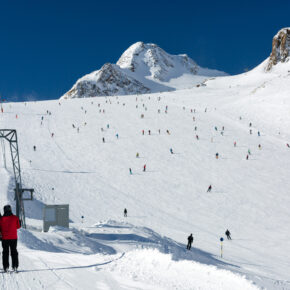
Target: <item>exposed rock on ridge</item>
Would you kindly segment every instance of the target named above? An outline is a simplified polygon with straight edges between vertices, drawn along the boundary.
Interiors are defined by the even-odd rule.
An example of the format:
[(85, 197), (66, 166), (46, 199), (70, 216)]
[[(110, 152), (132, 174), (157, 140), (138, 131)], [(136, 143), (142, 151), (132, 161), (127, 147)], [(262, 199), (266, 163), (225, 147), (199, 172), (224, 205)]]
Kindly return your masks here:
[(279, 62), (288, 62), (290, 57), (290, 28), (282, 28), (274, 37), (272, 43), (272, 50), (266, 70), (268, 71), (272, 69), (273, 65), (275, 65)]

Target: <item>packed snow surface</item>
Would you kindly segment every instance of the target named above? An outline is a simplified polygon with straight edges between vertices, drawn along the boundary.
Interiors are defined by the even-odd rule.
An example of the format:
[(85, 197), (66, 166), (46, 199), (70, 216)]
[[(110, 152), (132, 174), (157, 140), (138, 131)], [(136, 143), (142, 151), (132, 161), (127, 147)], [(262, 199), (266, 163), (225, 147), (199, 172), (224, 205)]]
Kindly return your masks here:
[[(259, 289), (290, 289), (290, 238), (289, 234), (290, 206), (290, 149), (286, 145), (290, 140), (290, 63), (278, 64), (268, 73), (264, 72), (266, 61), (254, 70), (245, 74), (208, 80), (204, 86), (186, 90), (153, 94), (8, 104), (3, 105), (4, 112), (0, 116), (1, 128), (17, 129), (24, 188), (35, 188), (34, 201), (25, 201), (27, 229), (19, 231), (20, 274), (1, 274), (1, 289)], [(70, 204), (70, 229), (53, 227), (46, 233), (42, 232), (42, 209), (44, 204), (64, 204)], [(8, 144), (5, 145), (7, 169), (5, 168), (1, 151), (0, 188), (0, 204), (14, 203), (13, 196), (14, 183)], [(232, 232), (232, 241), (223, 241), (223, 257), (220, 256), (220, 239), (227, 228)], [(192, 232), (194, 237), (193, 249), (186, 251), (187, 236)], [(123, 217), (123, 209), (128, 208), (128, 217)], [(207, 192), (208, 185), (212, 185), (212, 192)]]

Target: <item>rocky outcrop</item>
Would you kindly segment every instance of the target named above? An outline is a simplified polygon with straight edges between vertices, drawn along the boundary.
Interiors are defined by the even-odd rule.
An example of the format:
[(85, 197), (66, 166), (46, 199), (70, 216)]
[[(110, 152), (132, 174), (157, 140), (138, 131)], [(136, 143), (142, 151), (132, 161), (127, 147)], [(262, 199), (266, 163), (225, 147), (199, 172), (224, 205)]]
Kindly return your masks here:
[(285, 63), (283, 62), (288, 62), (290, 58), (290, 28), (282, 28), (274, 37), (272, 43), (272, 50), (267, 67), (266, 68), (267, 71), (271, 70), (273, 66), (280, 62)]
[(101, 96), (128, 95), (131, 94), (142, 94), (150, 92), (150, 89), (144, 86), (143, 84), (124, 73), (120, 68), (113, 64), (107, 63), (99, 70), (83, 77), (73, 86), (71, 90), (66, 93), (62, 98), (79, 98)]

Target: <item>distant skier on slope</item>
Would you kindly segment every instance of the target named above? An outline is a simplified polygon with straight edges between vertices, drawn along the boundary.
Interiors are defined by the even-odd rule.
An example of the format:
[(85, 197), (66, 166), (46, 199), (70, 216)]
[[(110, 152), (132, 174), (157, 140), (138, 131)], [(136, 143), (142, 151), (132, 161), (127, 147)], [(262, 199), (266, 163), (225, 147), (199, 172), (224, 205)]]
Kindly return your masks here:
[(193, 239), (192, 232), (189, 237), (188, 235), (188, 239), (187, 250), (190, 250), (193, 242), (194, 237)]
[(229, 230), (227, 229), (225, 233), (227, 237), (228, 240), (231, 240), (231, 234)]
[(234, 143), (234, 147), (236, 147), (236, 140)]
[(133, 173), (132, 174), (132, 170), (133, 169), (129, 168), (129, 172), (131, 176)]
[(207, 190), (207, 192), (211, 192), (212, 188), (212, 186), (210, 185)]
[(33, 149), (35, 152), (36, 150), (36, 146), (34, 144)]
[(170, 153), (173, 154), (173, 150), (174, 149), (170, 148)]
[(124, 212), (124, 217), (127, 217), (127, 209), (125, 207)]
[(217, 154), (215, 155), (217, 160), (219, 157), (219, 153), (215, 153)]
[(143, 172), (146, 172), (146, 164), (144, 164), (143, 168)]

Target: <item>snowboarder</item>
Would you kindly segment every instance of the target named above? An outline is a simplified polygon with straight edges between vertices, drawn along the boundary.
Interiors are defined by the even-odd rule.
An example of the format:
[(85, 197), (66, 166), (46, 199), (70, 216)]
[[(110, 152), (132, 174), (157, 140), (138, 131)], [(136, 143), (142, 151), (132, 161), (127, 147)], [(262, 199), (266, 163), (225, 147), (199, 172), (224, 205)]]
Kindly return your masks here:
[(143, 172), (147, 171), (146, 170), (146, 164), (144, 164), (143, 168)]
[(170, 153), (173, 154), (173, 150), (174, 149), (170, 148)]
[(14, 271), (17, 271), (19, 265), (17, 247), (17, 231), (20, 227), (20, 223), (18, 217), (12, 214), (12, 210), (10, 205), (5, 205), (4, 208), (4, 214), (0, 219), (0, 231), (2, 238), (3, 255), (2, 258), (3, 264), (3, 268), (4, 272), (7, 272), (9, 267), (9, 248), (12, 260), (12, 267)]
[(130, 175), (132, 175), (132, 169), (130, 167), (129, 170)]
[(187, 250), (190, 250), (193, 242), (194, 237), (193, 239), (192, 232), (189, 237), (188, 235), (188, 239)]
[(207, 190), (207, 192), (211, 192), (212, 186), (210, 185)]
[(231, 240), (231, 234), (229, 230), (227, 229), (225, 233), (227, 237), (228, 240)]
[(127, 209), (125, 207), (124, 212), (124, 217), (127, 217)]

